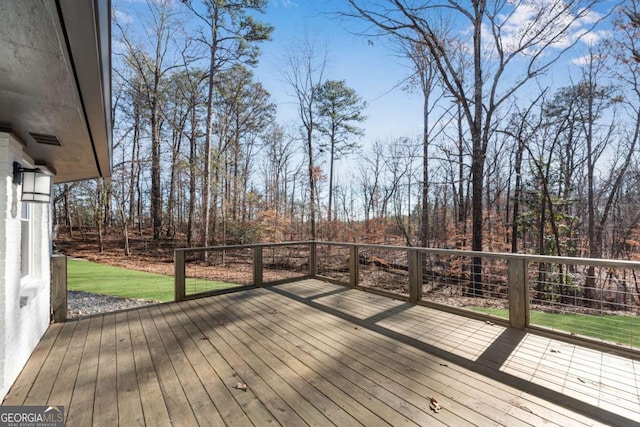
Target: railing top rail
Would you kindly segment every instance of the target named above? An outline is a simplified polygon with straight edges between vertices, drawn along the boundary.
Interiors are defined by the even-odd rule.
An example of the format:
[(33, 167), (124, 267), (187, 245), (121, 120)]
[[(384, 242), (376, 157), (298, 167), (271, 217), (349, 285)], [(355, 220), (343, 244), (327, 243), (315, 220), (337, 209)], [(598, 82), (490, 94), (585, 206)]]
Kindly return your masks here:
[(628, 260), (606, 259), (571, 257), (564, 257), (547, 255), (515, 254), (506, 253), (501, 255), (505, 257), (509, 256), (513, 258), (525, 259), (530, 262), (551, 263), (558, 263), (574, 265), (590, 265), (602, 267), (612, 267), (625, 268), (640, 269), (640, 262)]
[(573, 257), (564, 257), (548, 255), (523, 254), (519, 253), (492, 252), (448, 249), (386, 245), (366, 244), (343, 242), (332, 242), (316, 241), (317, 244), (336, 246), (345, 246), (363, 248), (395, 250), (404, 250), (411, 249), (423, 253), (440, 255), (478, 257), (486, 258), (509, 259), (523, 259), (529, 262), (558, 263), (577, 265), (590, 265), (608, 267), (635, 268), (640, 269), (640, 262), (627, 260), (601, 259)]
[(313, 241), (291, 241), (289, 242), (259, 243), (254, 244), (232, 245), (223, 245), (204, 247), (178, 248), (174, 249), (174, 252), (200, 252), (220, 250), (243, 249), (248, 249), (258, 247), (290, 246), (299, 245), (308, 245), (314, 243)]
[(562, 257), (556, 256), (513, 253), (476, 251), (465, 250), (430, 248), (388, 245), (367, 244), (343, 242), (315, 241), (293, 241), (289, 242), (282, 242), (219, 246), (187, 248), (177, 248), (174, 252), (199, 252), (219, 250), (246, 249), (258, 247), (274, 247), (316, 244), (321, 245), (355, 247), (366, 249), (405, 250), (411, 249), (421, 253), (438, 255), (476, 257), (498, 259), (518, 259), (530, 262), (571, 264), (572, 265), (590, 265), (602, 267), (611, 267), (640, 269), (640, 262), (636, 261), (569, 257)]

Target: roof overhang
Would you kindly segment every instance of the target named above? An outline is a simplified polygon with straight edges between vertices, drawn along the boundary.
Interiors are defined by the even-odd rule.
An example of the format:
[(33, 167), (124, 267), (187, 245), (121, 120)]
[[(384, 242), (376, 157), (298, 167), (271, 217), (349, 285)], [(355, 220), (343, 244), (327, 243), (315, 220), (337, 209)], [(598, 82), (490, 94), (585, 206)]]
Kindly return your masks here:
[(110, 175), (112, 150), (111, 114), (110, 0), (1, 0), (0, 13), (4, 21), (0, 28), (0, 131), (10, 132), (24, 144), (24, 153), (39, 164), (45, 164), (56, 173), (55, 182), (64, 182)]

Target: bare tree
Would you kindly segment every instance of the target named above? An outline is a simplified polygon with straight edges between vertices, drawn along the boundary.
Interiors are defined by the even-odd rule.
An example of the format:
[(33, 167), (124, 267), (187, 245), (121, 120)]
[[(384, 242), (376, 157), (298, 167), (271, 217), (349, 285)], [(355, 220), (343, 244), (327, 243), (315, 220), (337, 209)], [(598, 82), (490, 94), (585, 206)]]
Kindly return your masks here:
[(155, 241), (160, 238), (162, 226), (162, 203), (160, 155), (162, 115), (162, 102), (165, 80), (172, 69), (178, 67), (171, 57), (172, 52), (170, 48), (175, 39), (180, 27), (179, 14), (170, 0), (154, 1), (147, 0), (147, 6), (149, 22), (145, 23), (146, 38), (151, 41), (149, 47), (134, 42), (130, 34), (130, 29), (115, 19), (115, 24), (119, 31), (118, 37), (125, 49), (124, 59), (135, 72), (135, 80), (129, 83), (134, 90), (138, 90), (148, 112), (151, 141), (151, 214), (153, 222), (153, 237)]
[(422, 180), (421, 203), (420, 242), (422, 247), (428, 247), (430, 222), (429, 209), (429, 189), (430, 185), (429, 166), (430, 161), (429, 150), (430, 145), (435, 136), (436, 130), (432, 129), (434, 121), (432, 117), (434, 110), (444, 93), (436, 89), (439, 85), (439, 75), (433, 58), (424, 44), (401, 40), (399, 48), (412, 63), (414, 73), (409, 80), (409, 89), (418, 88), (423, 97), (422, 118), (423, 123), (422, 142)]
[[(467, 5), (454, 0), (417, 3), (404, 0), (391, 0), (376, 2), (364, 0), (347, 0), (353, 10), (346, 15), (361, 19), (373, 25), (376, 35), (390, 35), (406, 42), (424, 45), (434, 59), (443, 84), (461, 106), (472, 141), (472, 251), (483, 250), (483, 201), (485, 157), (488, 144), (495, 127), (494, 119), (499, 107), (531, 79), (542, 74), (565, 52), (592, 28), (594, 19), (583, 22), (584, 17), (593, 17), (590, 9), (600, 1), (526, 1), (509, 2), (480, 0)], [(455, 39), (452, 34), (446, 39), (438, 32), (436, 18), (441, 14), (451, 14), (451, 22), (465, 21), (469, 24), (472, 44), (468, 47), (472, 63), (469, 81), (456, 65), (449, 40)], [(470, 295), (482, 296), (482, 278), (481, 257), (472, 259), (473, 273)], [(515, 23), (523, 17), (520, 8), (526, 8), (529, 18)], [(526, 72), (516, 72), (515, 67)], [(456, 48), (462, 44), (455, 43)]]
[[(212, 140), (214, 132), (213, 118), (215, 109), (215, 95), (214, 90), (217, 73), (229, 65), (239, 63), (252, 64), (256, 63), (259, 52), (257, 43), (268, 40), (274, 28), (254, 20), (249, 11), (263, 13), (266, 6), (266, 0), (236, 0), (229, 1), (207, 0), (195, 0), (184, 0), (183, 2), (187, 7), (207, 28), (200, 30), (198, 40), (207, 47), (209, 63), (208, 72), (206, 125), (204, 153), (205, 157), (202, 194), (203, 211), (201, 243), (204, 247), (209, 245), (209, 232), (211, 213), (210, 195), (211, 187)], [(207, 253), (203, 252), (205, 258)]]
[(284, 80), (290, 87), (296, 103), (298, 117), (302, 125), (303, 136), (307, 160), (307, 166), (309, 189), (309, 218), (311, 239), (315, 240), (317, 236), (317, 186), (319, 175), (319, 169), (316, 164), (315, 157), (314, 131), (317, 131), (318, 121), (316, 110), (316, 105), (318, 101), (318, 95), (323, 79), (326, 61), (326, 55), (319, 57), (315, 47), (312, 43), (306, 42), (287, 57), (288, 66), (283, 75)]
[[(630, 121), (628, 127), (624, 131), (622, 139), (627, 141), (628, 145), (621, 150), (626, 163), (631, 162), (636, 153), (636, 148), (640, 142), (640, 0), (630, 0), (621, 7), (618, 15), (614, 21), (615, 36), (605, 41), (605, 45), (610, 56), (609, 73), (619, 84), (623, 94), (619, 99)], [(624, 221), (625, 226), (620, 227), (625, 230), (618, 236), (619, 242), (612, 243), (617, 249), (612, 251), (614, 257), (624, 245), (623, 243), (638, 222), (638, 215), (632, 214), (619, 219)], [(620, 192), (625, 185), (622, 173), (616, 180), (616, 187), (620, 187)], [(623, 210), (627, 208), (618, 205), (618, 209)], [(630, 164), (625, 167), (628, 171)]]
[(282, 223), (287, 221), (286, 213), (287, 213), (289, 189), (293, 182), (295, 148), (296, 140), (290, 131), (274, 123), (267, 131), (264, 137), (266, 155), (261, 166), (264, 177), (264, 193), (268, 208), (274, 210), (273, 241), (282, 241), (285, 235), (280, 231)]
[(230, 69), (220, 73), (216, 84), (217, 90), (216, 104), (218, 105), (218, 122), (225, 123), (218, 128), (225, 130), (218, 135), (225, 148), (224, 153), (218, 152), (219, 156), (224, 154), (225, 175), (223, 177), (224, 192), (223, 197), (232, 221), (236, 222), (242, 217), (243, 225), (246, 218), (246, 198), (249, 182), (249, 169), (254, 156), (254, 151), (258, 149), (258, 138), (274, 119), (276, 109), (275, 104), (271, 103), (270, 95), (261, 84), (253, 81), (253, 72), (241, 65), (234, 65)]

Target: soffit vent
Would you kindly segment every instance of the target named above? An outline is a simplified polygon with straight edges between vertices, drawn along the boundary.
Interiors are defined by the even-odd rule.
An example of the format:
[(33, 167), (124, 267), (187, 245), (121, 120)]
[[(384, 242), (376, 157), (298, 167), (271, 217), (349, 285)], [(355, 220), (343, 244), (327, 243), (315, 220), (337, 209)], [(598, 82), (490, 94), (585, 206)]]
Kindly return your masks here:
[(31, 137), (37, 142), (41, 144), (57, 146), (62, 146), (62, 144), (60, 140), (54, 135), (40, 134), (36, 133), (32, 133), (30, 132)]

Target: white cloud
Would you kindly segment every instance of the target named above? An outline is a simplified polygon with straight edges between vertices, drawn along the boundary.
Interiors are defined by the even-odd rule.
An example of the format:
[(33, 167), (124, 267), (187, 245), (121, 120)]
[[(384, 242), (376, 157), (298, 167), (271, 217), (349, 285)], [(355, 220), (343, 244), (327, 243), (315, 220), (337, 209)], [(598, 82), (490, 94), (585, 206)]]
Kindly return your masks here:
[(589, 63), (590, 59), (590, 57), (589, 55), (586, 55), (570, 60), (571, 63), (578, 66), (583, 66)]
[(612, 31), (602, 30), (594, 31), (587, 33), (582, 37), (582, 41), (589, 45), (593, 45), (596, 44), (602, 40), (612, 37), (613, 35)]
[(121, 10), (115, 9), (113, 9), (113, 14), (115, 19), (122, 24), (130, 24), (134, 22), (134, 20), (132, 16)]
[(287, 8), (296, 8), (298, 7), (298, 3), (294, 0), (275, 0), (271, 2), (272, 5), (277, 8), (281, 7), (286, 9)]
[(566, 48), (580, 39), (588, 43), (592, 43), (600, 39), (604, 35), (600, 33), (590, 33), (591, 27), (602, 19), (602, 15), (593, 10), (564, 10), (566, 6), (563, 0), (523, 0), (521, 1), (510, 1), (497, 16), (496, 20), (501, 26), (501, 37), (503, 46), (507, 52), (513, 52), (529, 45), (522, 53), (529, 54), (534, 54), (551, 39), (555, 39), (551, 46), (557, 49)]

